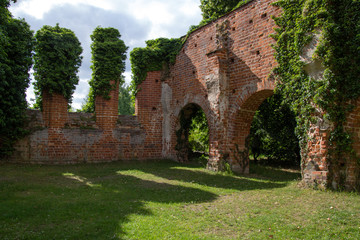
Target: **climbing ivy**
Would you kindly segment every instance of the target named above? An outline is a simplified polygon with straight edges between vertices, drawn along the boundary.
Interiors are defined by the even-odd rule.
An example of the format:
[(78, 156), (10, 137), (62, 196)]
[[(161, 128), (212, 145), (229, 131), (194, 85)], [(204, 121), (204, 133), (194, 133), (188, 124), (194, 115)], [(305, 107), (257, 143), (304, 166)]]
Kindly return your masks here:
[(69, 29), (60, 27), (58, 23), (53, 27), (46, 25), (36, 32), (35, 37), (36, 39), (34, 61), (34, 76), (36, 81), (34, 84), (37, 101), (37, 105), (41, 106), (42, 99), (41, 97), (44, 90), (48, 90), (50, 94), (55, 93), (62, 94), (71, 104), (72, 95), (79, 80), (79, 77), (77, 76), (78, 70), (81, 64), (82, 56), (81, 57), (82, 49), (80, 42), (73, 32)]
[(14, 19), (9, 10), (10, 1), (6, 0), (0, 0), (0, 97), (0, 159), (11, 154), (13, 149), (13, 143), (24, 134), (23, 124), (25, 119), (25, 112), (27, 105), (25, 92), (30, 83), (29, 71), (32, 65), (32, 51), (34, 43), (33, 32), (28, 24), (24, 20)]
[(252, 1), (254, 0), (201, 0), (200, 9), (201, 9), (203, 18), (198, 25), (194, 25), (190, 26), (189, 30), (186, 36), (183, 41), (185, 41), (190, 34), (198, 29), (223, 16), (230, 12), (235, 10)]
[(158, 39), (146, 41), (146, 48), (134, 48), (130, 54), (130, 58), (132, 71), (132, 83), (133, 93), (136, 92), (137, 86), (143, 81), (144, 81), (149, 71), (156, 71), (161, 70), (169, 64), (174, 64), (176, 56), (179, 52), (182, 46), (182, 43), (181, 39), (175, 38), (170, 39), (164, 38), (158, 38)]
[[(274, 47), (276, 51), (275, 57), (279, 65), (273, 70), (277, 77), (277, 91), (284, 95), (286, 100), (299, 117), (297, 132), (304, 145), (310, 125), (315, 119), (316, 114), (320, 114), (334, 124), (330, 137), (332, 161), (333, 165), (338, 165), (341, 158), (353, 151), (351, 145), (351, 136), (344, 128), (347, 114), (354, 108), (349, 102), (360, 98), (360, 49), (359, 45), (360, 39), (360, 0), (344, 0), (340, 1), (330, 0), (281, 0), (273, 4), (282, 8), (283, 14), (279, 17), (274, 18), (278, 27), (274, 36), (277, 42)], [(320, 35), (319, 44), (312, 59), (321, 61), (324, 70), (321, 78), (315, 79), (309, 76), (304, 70), (305, 63), (301, 61), (300, 57), (303, 53), (304, 48), (309, 44), (316, 35)]]
[[(92, 74), (92, 78), (89, 83), (92, 89), (92, 93), (96, 96), (101, 96), (108, 100), (110, 91), (116, 87), (122, 80), (122, 74), (125, 70), (126, 52), (128, 48), (125, 44), (123, 40), (120, 39), (121, 36), (118, 30), (114, 28), (107, 28), (97, 27), (93, 32), (91, 36), (92, 44), (91, 43), (92, 59), (92, 64), (91, 69), (93, 70)], [(113, 84), (110, 82), (114, 81)]]

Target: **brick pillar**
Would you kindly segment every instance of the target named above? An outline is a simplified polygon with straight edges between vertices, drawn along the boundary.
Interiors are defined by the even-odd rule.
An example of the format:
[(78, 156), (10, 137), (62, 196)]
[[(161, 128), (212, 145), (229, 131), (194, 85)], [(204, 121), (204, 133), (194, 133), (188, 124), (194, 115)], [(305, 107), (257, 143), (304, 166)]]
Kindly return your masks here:
[[(96, 123), (101, 129), (105, 130), (109, 130), (115, 128), (117, 122), (118, 116), (118, 107), (119, 89), (119, 85), (117, 84), (115, 88), (116, 89), (111, 90), (109, 94), (110, 99), (106, 99), (101, 96), (96, 96), (95, 103)], [(112, 81), (111, 80), (110, 84), (114, 85), (115, 81)]]
[(324, 188), (328, 187), (329, 173), (328, 165), (329, 135), (331, 126), (323, 121), (319, 119), (318, 125), (312, 125), (308, 132), (308, 141), (301, 146), (301, 164), (302, 178), (306, 185), (319, 187)]
[(161, 71), (154, 71), (152, 72), (148, 72), (146, 78), (138, 87), (139, 91), (136, 96), (135, 111), (136, 116), (137, 115), (138, 119), (145, 131), (144, 158), (162, 158), (162, 127), (163, 117), (161, 101), (162, 96), (162, 92)]
[(45, 90), (42, 95), (42, 112), (44, 123), (46, 127), (55, 128), (62, 128), (68, 120), (68, 102), (64, 96), (60, 94), (56, 93), (54, 93), (50, 94), (49, 92)]

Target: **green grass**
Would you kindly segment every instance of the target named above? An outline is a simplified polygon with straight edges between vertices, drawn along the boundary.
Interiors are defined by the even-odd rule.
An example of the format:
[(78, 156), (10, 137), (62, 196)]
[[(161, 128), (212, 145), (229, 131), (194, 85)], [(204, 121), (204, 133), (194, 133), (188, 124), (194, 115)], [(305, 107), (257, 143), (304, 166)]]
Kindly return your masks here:
[(0, 239), (272, 239), (360, 239), (360, 196), (353, 193), (343, 193), (298, 188), (299, 173), (260, 166), (253, 166), (251, 175), (233, 176), (210, 172), (195, 164), (182, 164), (167, 162), (135, 163), (136, 162), (65, 166), (37, 166), (4, 164), (0, 165)]

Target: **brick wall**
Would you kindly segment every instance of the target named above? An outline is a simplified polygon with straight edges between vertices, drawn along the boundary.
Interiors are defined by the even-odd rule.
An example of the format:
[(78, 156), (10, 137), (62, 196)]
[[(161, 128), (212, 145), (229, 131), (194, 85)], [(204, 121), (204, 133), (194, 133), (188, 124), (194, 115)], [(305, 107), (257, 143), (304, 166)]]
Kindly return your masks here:
[[(55, 94), (44, 93), (44, 112), (29, 111), (31, 134), (17, 143), (17, 150), (12, 158), (13, 161), (39, 163), (64, 163), (112, 161), (124, 159), (134, 159), (169, 158), (180, 161), (176, 147), (177, 141), (176, 131), (180, 128), (179, 118), (182, 109), (187, 109), (196, 106), (204, 111), (208, 122), (209, 132), (210, 158), (208, 164), (208, 169), (217, 170), (222, 168), (221, 160), (226, 160), (234, 171), (249, 173), (249, 161), (246, 141), (254, 114), (262, 102), (273, 94), (275, 84), (270, 72), (276, 64), (271, 45), (275, 42), (269, 35), (274, 32), (275, 23), (270, 16), (280, 14), (281, 10), (270, 4), (273, 0), (255, 0), (219, 19), (197, 30), (190, 35), (177, 56), (175, 64), (167, 71), (149, 72), (144, 82), (140, 84), (136, 98), (136, 116), (117, 116), (117, 89), (110, 94), (111, 98), (107, 100), (100, 97), (96, 98), (96, 120), (92, 114), (67, 113), (67, 104), (64, 98)], [(331, 126), (320, 115), (318, 123), (313, 125), (309, 132), (311, 139), (302, 150), (302, 172), (304, 181), (308, 184), (316, 183), (326, 185), (329, 180), (329, 175), (335, 175), (328, 166), (329, 130)], [(356, 108), (348, 117), (347, 130), (353, 134), (355, 154), (360, 155), (360, 105), (359, 100), (355, 102)], [(354, 157), (349, 156), (344, 165), (346, 188), (351, 189), (359, 185), (359, 168)]]
[[(215, 170), (219, 169), (219, 160), (225, 157), (233, 166), (234, 170), (247, 172), (248, 168), (241, 167), (237, 158), (233, 153), (235, 144), (240, 151), (245, 149), (245, 139), (249, 132), (253, 114), (262, 101), (271, 95), (274, 88), (274, 82), (269, 78), (269, 74), (276, 63), (273, 57), (274, 52), (270, 45), (275, 42), (268, 36), (273, 33), (274, 23), (270, 15), (277, 15), (281, 11), (277, 8), (269, 5), (270, 1), (252, 1), (241, 8), (197, 30), (190, 35), (176, 59), (176, 63), (170, 67), (170, 74), (161, 83), (168, 86), (167, 92), (171, 92), (171, 99), (166, 104), (162, 101), (162, 107), (154, 111), (154, 115), (163, 113), (163, 109), (169, 109), (165, 122), (169, 127), (163, 128), (163, 134), (169, 137), (165, 151), (167, 157), (176, 158), (176, 131), (179, 127), (179, 112), (189, 104), (197, 104), (205, 112), (208, 122), (210, 134), (210, 158), (208, 167)], [(138, 94), (147, 94), (142, 89)]]

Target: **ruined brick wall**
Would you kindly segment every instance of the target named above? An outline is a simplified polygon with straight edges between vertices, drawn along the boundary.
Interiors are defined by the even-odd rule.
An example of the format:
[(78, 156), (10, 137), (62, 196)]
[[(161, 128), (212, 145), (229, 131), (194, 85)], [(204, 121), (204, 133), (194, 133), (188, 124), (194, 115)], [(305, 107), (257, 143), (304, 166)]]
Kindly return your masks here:
[[(147, 111), (147, 115), (153, 109), (151, 113), (155, 119), (162, 119), (156, 115), (163, 116), (162, 127), (150, 129), (144, 126), (147, 130), (162, 137), (162, 156), (177, 159), (175, 147), (177, 142), (176, 130), (180, 128), (179, 119), (179, 112), (189, 104), (194, 104), (200, 107), (205, 113), (208, 121), (210, 138), (210, 158), (208, 167), (215, 170), (219, 168), (218, 163), (220, 158), (227, 157), (233, 166), (241, 171), (248, 171), (238, 164), (238, 157), (233, 154), (235, 144), (240, 151), (245, 149), (245, 138), (248, 134), (254, 113), (263, 100), (271, 95), (275, 84), (269, 76), (272, 68), (276, 65), (273, 55), (274, 51), (270, 44), (275, 42), (270, 36), (275, 26), (271, 16), (279, 14), (280, 10), (270, 5), (271, 1), (264, 1), (254, 0), (241, 8), (197, 30), (190, 35), (176, 59), (176, 63), (170, 67), (169, 74), (163, 74), (162, 82), (154, 82), (152, 74), (157, 74), (158, 80), (162, 76), (160, 72), (150, 74), (141, 86), (137, 97), (140, 102), (136, 104), (141, 105), (140, 99), (150, 99), (154, 101)], [(152, 91), (161, 89), (160, 97), (150, 97), (145, 90), (145, 86)], [(143, 126), (148, 121), (140, 117), (143, 112), (138, 112), (140, 122)]]
[(144, 131), (139, 124), (136, 116), (118, 116), (116, 126), (110, 130), (104, 130), (96, 125), (94, 114), (82, 113), (68, 113), (69, 121), (62, 127), (54, 128), (45, 126), (41, 112), (36, 110), (28, 110), (27, 114), (30, 120), (29, 124), (27, 128), (32, 132), (29, 135), (17, 142), (15, 146), (16, 150), (14, 154), (9, 160), (13, 162), (51, 164), (62, 164), (92, 162), (105, 162), (121, 160), (132, 160), (136, 159), (140, 160), (147, 159), (144, 155), (144, 142), (145, 136)]
[(347, 120), (346, 130), (352, 134), (353, 140), (353, 148), (355, 152), (357, 158), (351, 157), (347, 160), (346, 167), (346, 178), (345, 187), (349, 190), (353, 190), (355, 187), (360, 192), (360, 170), (359, 166), (360, 150), (360, 99), (352, 103), (355, 107), (353, 111), (348, 115)]
[(29, 119), (27, 128), (31, 133), (16, 143), (14, 155), (9, 159), (13, 162), (20, 162), (50, 164), (60, 164), (90, 162), (105, 162), (121, 160), (147, 159), (144, 149), (145, 134), (138, 121), (136, 116), (118, 116), (118, 88), (110, 92), (110, 99), (108, 100), (101, 97), (97, 97), (96, 102), (96, 114), (82, 113), (67, 113), (67, 102), (63, 96), (56, 94), (44, 94), (43, 101), (43, 112), (32, 110), (26, 111)]
[[(271, 45), (276, 42), (269, 36), (274, 32), (275, 23), (270, 16), (280, 14), (282, 10), (270, 4), (276, 0), (253, 0), (242, 7), (199, 29), (189, 35), (173, 65), (167, 70), (148, 73), (145, 81), (140, 84), (136, 98), (136, 116), (117, 116), (118, 93), (117, 89), (110, 94), (111, 99), (107, 100), (100, 97), (96, 98), (96, 115), (81, 113), (68, 113), (66, 100), (58, 95), (45, 93), (43, 98), (44, 104), (43, 113), (36, 111), (28, 111), (31, 134), (17, 143), (12, 161), (38, 163), (61, 163), (98, 162), (135, 159), (140, 160), (166, 158), (183, 161), (182, 156), (176, 149), (178, 138), (176, 134), (180, 127), (180, 112), (200, 107), (204, 112), (208, 121), (209, 133), (210, 157), (208, 164), (208, 169), (217, 170), (222, 168), (222, 160), (226, 160), (236, 172), (249, 173), (249, 164), (247, 139), (254, 114), (262, 102), (273, 94), (275, 84), (270, 72), (276, 64)], [(318, 123), (313, 125), (309, 132), (310, 140), (302, 150), (302, 171), (304, 182), (326, 184), (329, 178), (328, 143), (330, 125), (320, 115)], [(355, 154), (360, 157), (360, 105), (359, 100), (354, 103), (356, 107), (348, 117), (346, 129), (353, 134)], [(359, 168), (353, 156), (344, 162), (345, 182), (349, 190), (359, 185)]]

